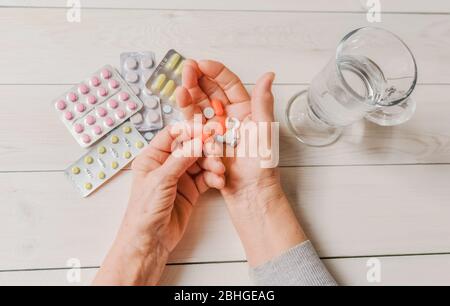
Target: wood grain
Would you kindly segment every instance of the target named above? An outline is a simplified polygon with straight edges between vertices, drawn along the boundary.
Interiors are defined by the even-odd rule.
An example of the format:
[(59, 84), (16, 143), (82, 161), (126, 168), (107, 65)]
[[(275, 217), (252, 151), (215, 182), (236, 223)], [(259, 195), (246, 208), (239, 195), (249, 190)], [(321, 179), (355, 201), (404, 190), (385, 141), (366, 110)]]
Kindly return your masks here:
[[(387, 257), (379, 258), (381, 266), (381, 281), (377, 283), (368, 283), (367, 278), (367, 272), (369, 268), (366, 266), (368, 258), (327, 259), (323, 261), (340, 285), (355, 286), (366, 286), (373, 285), (396, 286), (400, 285), (419, 286), (437, 285), (448, 286), (450, 282), (447, 274), (450, 267), (450, 255), (435, 255), (431, 256), (417, 256)], [(176, 265), (167, 266), (159, 285), (200, 286), (207, 286), (220, 285), (225, 286), (252, 285), (248, 275), (248, 267), (246, 263), (214, 263), (212, 264), (198, 264)], [(19, 271), (7, 272), (0, 272), (0, 285), (54, 285), (59, 286), (90, 285), (98, 269), (81, 269), (81, 283), (68, 283), (67, 278), (68, 270)]]
[[(380, 166), (284, 168), (281, 173), (284, 188), (303, 225), (322, 257), (361, 256), (449, 252), (450, 230), (448, 223), (450, 191), (447, 184), (450, 179), (450, 166)], [(126, 171), (88, 199), (81, 199), (62, 173), (10, 173), (0, 174), (0, 212), (2, 219), (0, 226), (0, 259), (0, 270), (62, 267), (69, 258), (79, 258), (85, 267), (99, 266), (115, 235), (126, 206), (131, 175), (130, 171)], [(245, 256), (222, 199), (216, 192), (209, 192), (204, 197), (196, 210), (185, 237), (171, 258), (171, 262), (195, 262), (244, 260)]]
[[(368, 122), (362, 121), (347, 129), (343, 137), (334, 145), (324, 148), (313, 148), (302, 145), (297, 141), (286, 127), (284, 115), (288, 99), (306, 86), (288, 85), (279, 85), (274, 87), (276, 102), (276, 117), (281, 123), (280, 136), (280, 165), (285, 166), (339, 165), (386, 164), (446, 163), (450, 163), (450, 122), (447, 117), (450, 112), (450, 85), (419, 86), (414, 96), (418, 106), (417, 112), (410, 122), (396, 127), (380, 127)], [(85, 152), (75, 141), (59, 120), (51, 105), (52, 100), (70, 87), (55, 85), (2, 85), (0, 89), (3, 96), (3, 110), (0, 115), (0, 171), (48, 171), (63, 170)], [(17, 105), (28, 105), (25, 108)]]
[[(83, 8), (106, 8), (161, 9), (192, 10), (233, 10), (256, 11), (323, 11), (327, 12), (340, 11), (347, 11), (362, 12), (366, 10), (368, 6), (366, 0), (317, 0), (313, 1), (305, 0), (285, 0), (281, 1), (269, 0), (251, 0), (241, 1), (237, 0), (219, 1), (195, 0), (194, 1), (176, 0), (165, 1), (147, 0), (129, 0), (125, 2), (120, 0), (90, 0), (81, 2)], [(417, 0), (388, 0), (380, 1), (382, 10), (384, 12), (450, 12), (450, 4), (445, 0), (435, 0), (428, 2)], [(66, 7), (66, 1), (56, 0), (3, 0), (1, 4), (5, 6), (42, 7)]]
[[(277, 71), (277, 83), (308, 83), (334, 55), (338, 43), (344, 35), (356, 28), (369, 25), (364, 14), (338, 13), (255, 12), (250, 14), (244, 12), (208, 11), (167, 11), (100, 9), (84, 11), (81, 23), (70, 23), (66, 21), (66, 9), (37, 9), (12, 8), (0, 10), (0, 32), (4, 44), (0, 51), (0, 65), (2, 69), (0, 84), (66, 84), (78, 82), (105, 63), (117, 64), (121, 52), (132, 50), (154, 50), (160, 59), (169, 48), (174, 48), (188, 57), (219, 59), (228, 65), (247, 83), (253, 83), (263, 71)], [(417, 59), (419, 70), (419, 83), (450, 83), (450, 55), (448, 51), (450, 47), (450, 19), (447, 15), (421, 14), (386, 14), (380, 26), (396, 33), (410, 46)]]

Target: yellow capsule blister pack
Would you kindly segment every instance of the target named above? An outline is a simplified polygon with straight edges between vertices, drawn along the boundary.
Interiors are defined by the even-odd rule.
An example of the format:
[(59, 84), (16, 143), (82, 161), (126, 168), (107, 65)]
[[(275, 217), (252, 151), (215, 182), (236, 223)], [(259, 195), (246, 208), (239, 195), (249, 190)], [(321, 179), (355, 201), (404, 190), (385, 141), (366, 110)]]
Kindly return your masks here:
[(82, 196), (86, 197), (97, 189), (116, 174), (134, 159), (147, 144), (145, 139), (128, 120), (110, 133), (77, 161), (65, 170), (65, 174), (75, 185)]
[(161, 100), (161, 106), (163, 115), (164, 125), (168, 125), (183, 120), (182, 114), (178, 108), (176, 103), (175, 92), (177, 87), (181, 85), (182, 79), (181, 80), (183, 65), (185, 58), (176, 51), (172, 49), (170, 49), (156, 68), (146, 84), (147, 89), (151, 91), (153, 94), (158, 96)]

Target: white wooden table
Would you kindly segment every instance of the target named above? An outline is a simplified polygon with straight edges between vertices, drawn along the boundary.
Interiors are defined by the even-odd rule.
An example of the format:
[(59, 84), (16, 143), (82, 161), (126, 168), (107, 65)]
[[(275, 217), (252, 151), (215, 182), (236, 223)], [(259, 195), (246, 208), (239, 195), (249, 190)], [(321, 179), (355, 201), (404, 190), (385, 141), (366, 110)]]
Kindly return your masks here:
[[(309, 148), (301, 145), (289, 134), (284, 121), (284, 110), (289, 97), (306, 86), (332, 55), (340, 38), (354, 28), (370, 25), (366, 18), (364, 0), (285, 0), (281, 1), (251, 0), (206, 1), (82, 0), (81, 23), (69, 23), (66, 19), (66, 0), (0, 0), (0, 38), (0, 99), (2, 107), (0, 114), (0, 284), (41, 284), (74, 285), (67, 281), (67, 261), (71, 258), (79, 258), (82, 268), (82, 284), (89, 284), (113, 239), (126, 206), (130, 172), (126, 170), (88, 199), (81, 199), (73, 187), (64, 177), (62, 170), (84, 151), (74, 142), (53, 112), (50, 102), (56, 96), (104, 64), (117, 65), (121, 51), (154, 50), (160, 59), (169, 48), (174, 48), (189, 57), (218, 59), (228, 64), (250, 88), (260, 73), (271, 70), (277, 72), (275, 91), (277, 117), (281, 123), (281, 171), (285, 189), (309, 235), (317, 247), (319, 253), (341, 284), (357, 285), (386, 284), (450, 284), (450, 4), (448, 0), (419, 1), (397, 0), (382, 0), (382, 23), (376, 25), (391, 30), (403, 38), (416, 56), (419, 69), (419, 84), (414, 95), (419, 107), (415, 117), (403, 126), (383, 128), (364, 122), (349, 128), (339, 142), (327, 148)], [(244, 253), (219, 194), (211, 191), (203, 199), (194, 216), (184, 239), (172, 256), (163, 280), (164, 284), (208, 285), (249, 284)], [(368, 258), (377, 257), (381, 264), (381, 283), (369, 283), (366, 279)]]

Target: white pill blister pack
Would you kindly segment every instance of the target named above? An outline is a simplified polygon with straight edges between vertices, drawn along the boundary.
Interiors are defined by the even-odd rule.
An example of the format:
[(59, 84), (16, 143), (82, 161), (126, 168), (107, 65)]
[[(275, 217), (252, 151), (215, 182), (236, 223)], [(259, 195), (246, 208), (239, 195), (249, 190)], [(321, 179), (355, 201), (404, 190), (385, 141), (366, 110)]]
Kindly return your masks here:
[(144, 132), (157, 130), (163, 128), (163, 120), (161, 110), (160, 99), (149, 91), (145, 86), (148, 80), (154, 71), (156, 66), (155, 60), (155, 56), (153, 52), (125, 52), (120, 55), (120, 63), (122, 76), (128, 83), (133, 90), (143, 103), (143, 107), (139, 112), (132, 116), (130, 120), (140, 132)]
[(106, 137), (95, 145), (84, 155), (77, 161), (67, 168), (65, 171), (66, 176), (72, 181), (82, 196), (85, 197), (93, 192), (110, 179), (128, 164), (143, 150), (147, 143), (144, 138), (129, 121), (127, 121), (115, 129)]
[(175, 92), (177, 87), (181, 85), (181, 80), (183, 65), (185, 58), (176, 51), (172, 49), (167, 52), (167, 53), (157, 67), (147, 82), (146, 87), (152, 93), (158, 96), (161, 100), (161, 106), (163, 117), (164, 125), (168, 125), (183, 120), (182, 114), (176, 104)]
[(112, 66), (106, 65), (56, 99), (53, 104), (61, 119), (64, 124), (81, 147), (88, 147), (94, 144), (98, 140), (129, 118), (141, 109), (143, 105), (142, 101), (137, 97), (131, 89)]

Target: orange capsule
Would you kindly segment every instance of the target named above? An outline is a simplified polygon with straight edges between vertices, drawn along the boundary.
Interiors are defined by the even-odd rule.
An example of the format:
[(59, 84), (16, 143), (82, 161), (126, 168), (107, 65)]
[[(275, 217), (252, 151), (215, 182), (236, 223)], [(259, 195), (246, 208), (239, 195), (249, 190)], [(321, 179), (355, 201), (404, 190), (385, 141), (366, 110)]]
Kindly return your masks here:
[(216, 116), (220, 116), (224, 115), (224, 110), (222, 102), (219, 100), (212, 100), (211, 103), (212, 108), (213, 108), (216, 115)]
[(202, 142), (204, 143), (211, 137), (211, 133), (209, 132), (204, 131), (202, 134)]
[(215, 118), (220, 125), (221, 129), (217, 131), (217, 134), (224, 135), (227, 129), (226, 126), (226, 116), (216, 116)]

